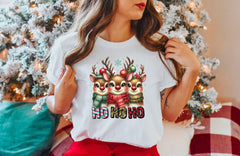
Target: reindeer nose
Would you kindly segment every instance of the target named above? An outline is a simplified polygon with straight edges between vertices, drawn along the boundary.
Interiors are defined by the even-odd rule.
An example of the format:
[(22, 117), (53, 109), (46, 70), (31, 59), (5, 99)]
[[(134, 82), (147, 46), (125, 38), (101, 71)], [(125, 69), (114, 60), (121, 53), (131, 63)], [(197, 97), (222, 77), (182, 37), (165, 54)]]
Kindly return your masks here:
[(120, 85), (116, 85), (115, 88), (116, 89), (118, 90), (121, 89)]
[(106, 88), (102, 86), (101, 85), (100, 90), (104, 90)]
[(136, 90), (137, 89), (136, 86), (132, 86), (132, 88), (131, 86), (132, 90)]

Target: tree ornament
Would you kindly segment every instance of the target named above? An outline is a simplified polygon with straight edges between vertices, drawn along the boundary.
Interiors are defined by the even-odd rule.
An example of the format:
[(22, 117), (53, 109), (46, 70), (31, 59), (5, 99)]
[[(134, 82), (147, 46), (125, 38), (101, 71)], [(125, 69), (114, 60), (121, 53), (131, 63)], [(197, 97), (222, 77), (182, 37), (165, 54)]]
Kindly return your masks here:
[(211, 108), (211, 104), (209, 103), (205, 103), (207, 104), (202, 104), (201, 106), (203, 110), (210, 109)]
[(103, 73), (107, 72), (106, 71), (106, 69), (105, 68), (101, 68), (99, 71), (100, 74), (103, 75)]
[(120, 74), (122, 77), (126, 77), (128, 72), (124, 69), (123, 68), (120, 72)]
[(29, 5), (30, 8), (37, 7), (39, 5), (37, 3), (31, 2)]
[(6, 61), (7, 60), (8, 50), (9, 49), (4, 49), (4, 50), (0, 52), (0, 58), (2, 61)]
[(132, 73), (133, 71), (133, 74), (136, 70), (136, 67), (133, 65), (129, 67)]
[(207, 87), (201, 84), (197, 84), (196, 88), (200, 91), (202, 92), (206, 92), (207, 91)]

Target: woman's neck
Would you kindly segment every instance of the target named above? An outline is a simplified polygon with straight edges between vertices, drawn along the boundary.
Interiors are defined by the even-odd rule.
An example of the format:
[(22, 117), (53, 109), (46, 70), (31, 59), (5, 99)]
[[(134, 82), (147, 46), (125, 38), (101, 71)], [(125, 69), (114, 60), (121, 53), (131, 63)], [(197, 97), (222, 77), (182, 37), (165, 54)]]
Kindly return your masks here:
[(100, 33), (100, 37), (108, 41), (115, 42), (120, 42), (125, 41), (131, 38), (134, 34), (134, 33), (131, 29), (131, 21), (127, 20), (123, 18), (119, 15), (116, 15), (112, 20), (111, 22), (104, 31)]

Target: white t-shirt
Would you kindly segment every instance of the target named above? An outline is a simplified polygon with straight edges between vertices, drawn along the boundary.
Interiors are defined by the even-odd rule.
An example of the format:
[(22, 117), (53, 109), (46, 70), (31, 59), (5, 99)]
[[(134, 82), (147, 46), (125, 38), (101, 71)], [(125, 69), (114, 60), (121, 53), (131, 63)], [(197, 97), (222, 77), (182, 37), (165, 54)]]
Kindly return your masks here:
[[(75, 141), (80, 141), (86, 138), (90, 138), (108, 142), (118, 142), (146, 148), (156, 145), (161, 138), (163, 133), (160, 90), (174, 86), (177, 82), (171, 76), (167, 69), (161, 61), (157, 52), (152, 52), (143, 47), (134, 35), (132, 38), (123, 42), (110, 42), (98, 37), (91, 53), (83, 60), (73, 65), (76, 75), (75, 75), (78, 87), (77, 92), (72, 102), (72, 116), (73, 128), (70, 134)], [(61, 70), (64, 66), (64, 56), (79, 42), (78, 37), (76, 32), (71, 34), (63, 35), (57, 39), (51, 49), (52, 53), (47, 71), (47, 77), (50, 83), (56, 84), (57, 80), (61, 73)], [(112, 64), (114, 74), (110, 75), (111, 68), (104, 65), (102, 61), (106, 61), (107, 56), (108, 58), (107, 63)], [(167, 63), (172, 70), (174, 70), (173, 64), (162, 57)], [(97, 69), (93, 72), (94, 67)], [(100, 68), (104, 68), (99, 72)], [(126, 68), (124, 67), (125, 62)]]

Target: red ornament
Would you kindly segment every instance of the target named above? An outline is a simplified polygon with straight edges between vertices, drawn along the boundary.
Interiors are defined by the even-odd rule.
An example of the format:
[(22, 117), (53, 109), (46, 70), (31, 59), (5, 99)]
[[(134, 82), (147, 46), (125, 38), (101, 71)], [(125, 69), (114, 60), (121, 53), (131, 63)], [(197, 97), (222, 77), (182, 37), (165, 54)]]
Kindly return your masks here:
[(105, 68), (101, 68), (99, 71), (100, 74), (103, 75), (103, 73), (107, 72), (106, 71), (106, 69)]
[(127, 71), (124, 69), (123, 68), (120, 72), (120, 74), (122, 77), (126, 77), (127, 75)]

